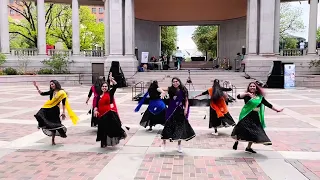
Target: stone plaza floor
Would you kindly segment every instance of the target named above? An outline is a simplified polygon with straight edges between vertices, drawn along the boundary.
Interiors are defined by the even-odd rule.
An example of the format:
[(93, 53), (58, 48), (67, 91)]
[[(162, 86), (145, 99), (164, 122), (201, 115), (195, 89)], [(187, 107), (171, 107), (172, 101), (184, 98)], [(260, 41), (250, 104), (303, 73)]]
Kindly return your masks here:
[[(96, 134), (96, 128), (90, 128), (90, 117), (87, 113), (91, 106), (85, 103), (90, 86), (83, 86), (63, 87), (70, 95), (69, 100), (72, 107), (80, 118), (80, 122), (75, 126), (68, 119), (62, 122), (68, 129), (66, 139), (56, 138), (57, 146), (51, 146), (51, 139), (37, 129), (37, 122), (33, 116), (41, 107), (48, 97), (41, 97), (32, 85), (26, 86), (10, 86), (0, 84), (0, 179), (11, 180), (48, 180), (52, 179), (67, 180), (169, 180), (261, 180), (269, 179), (276, 180), (302, 180), (307, 179), (316, 180), (320, 179), (320, 90), (302, 88), (289, 90), (267, 90), (266, 99), (277, 107), (286, 107), (282, 113), (276, 113), (268, 109), (265, 114), (267, 127), (266, 131), (274, 146), (253, 145), (253, 149), (257, 151), (257, 154), (250, 154), (243, 152), (246, 144), (240, 143), (237, 151), (232, 150), (233, 140), (230, 136), (232, 128), (220, 129), (219, 136), (210, 135), (213, 130), (208, 129), (208, 107), (192, 107), (189, 120), (197, 135), (194, 139), (182, 143), (184, 152), (179, 154), (176, 150), (176, 143), (168, 143), (167, 152), (161, 152), (161, 142), (160, 138), (161, 126), (157, 126), (153, 132), (148, 132), (138, 125), (142, 114), (133, 112), (137, 102), (131, 101), (132, 95), (130, 89), (119, 89), (116, 93), (116, 100), (122, 122), (131, 128), (128, 133), (128, 137), (116, 147), (101, 149), (100, 144), (95, 142)], [(243, 105), (243, 101), (237, 101), (229, 106), (230, 112), (236, 121)], [(41, 91), (46, 91), (49, 86), (40, 86)], [(144, 104), (141, 113), (147, 108)]]

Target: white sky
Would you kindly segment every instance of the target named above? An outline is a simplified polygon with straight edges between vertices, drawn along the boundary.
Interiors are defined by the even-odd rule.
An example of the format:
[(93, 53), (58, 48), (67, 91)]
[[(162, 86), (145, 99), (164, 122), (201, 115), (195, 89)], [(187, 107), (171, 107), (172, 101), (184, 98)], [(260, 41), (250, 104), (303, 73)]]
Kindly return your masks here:
[[(196, 46), (191, 38), (192, 34), (197, 26), (178, 26), (178, 40), (177, 44), (180, 49), (196, 49)], [(304, 22), (305, 28), (302, 32), (299, 32), (292, 35), (294, 35), (303, 37), (307, 39), (308, 39), (308, 35), (309, 15), (309, 6), (308, 1), (305, 1), (301, 2), (301, 4), (298, 2), (294, 2), (290, 3), (294, 6), (300, 6), (303, 12), (302, 18)], [(320, 13), (318, 13), (318, 27), (320, 24)], [(320, 11), (320, 3), (318, 6), (318, 10)]]

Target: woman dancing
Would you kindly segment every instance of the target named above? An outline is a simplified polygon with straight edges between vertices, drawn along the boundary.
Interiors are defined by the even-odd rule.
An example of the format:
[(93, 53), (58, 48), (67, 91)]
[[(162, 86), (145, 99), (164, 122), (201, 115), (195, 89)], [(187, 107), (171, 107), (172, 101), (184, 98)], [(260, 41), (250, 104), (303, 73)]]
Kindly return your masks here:
[(237, 150), (238, 141), (244, 141), (248, 142), (248, 146), (246, 147), (245, 151), (252, 153), (256, 153), (251, 147), (253, 143), (257, 143), (267, 145), (272, 145), (272, 144), (269, 138), (265, 133), (264, 128), (266, 127), (264, 119), (264, 114), (265, 106), (277, 112), (282, 112), (284, 109), (277, 109), (268, 102), (264, 97), (264, 93), (261, 87), (258, 86), (255, 82), (251, 82), (248, 86), (246, 92), (237, 96), (238, 99), (244, 99), (245, 104), (240, 113), (239, 120), (238, 124), (235, 126), (231, 135), (236, 141), (233, 147), (234, 150)]
[(164, 125), (165, 124), (165, 120), (166, 106), (162, 99), (164, 98), (165, 94), (165, 93), (160, 87), (159, 89), (158, 83), (157, 81), (153, 81), (150, 86), (147, 93), (145, 94), (143, 98), (139, 103), (135, 110), (135, 113), (139, 111), (144, 102), (148, 95), (150, 98), (149, 105), (147, 109), (144, 113), (142, 118), (139, 124), (145, 128), (149, 126), (148, 132), (152, 132), (152, 127), (158, 124)]
[[(61, 122), (60, 117), (61, 117), (63, 121), (66, 117), (65, 114), (65, 109), (67, 109), (67, 111), (73, 123), (73, 124), (77, 124), (78, 118), (74, 112), (72, 110), (68, 102), (66, 92), (62, 89), (60, 84), (59, 82), (55, 80), (51, 80), (50, 83), (50, 90), (46, 92), (41, 92), (36, 82), (32, 82), (38, 91), (39, 94), (43, 96), (48, 95), (49, 95), (50, 99), (43, 106), (34, 117), (37, 119), (38, 123), (38, 128), (41, 128), (44, 134), (48, 136), (52, 136), (52, 145), (56, 145), (55, 140), (55, 136), (59, 136), (63, 138), (67, 137), (66, 133), (67, 129)], [(60, 102), (62, 102), (62, 108), (63, 112), (60, 116)]]
[(97, 118), (94, 115), (93, 110), (96, 105), (98, 96), (102, 94), (101, 87), (104, 81), (104, 77), (100, 76), (96, 81), (94, 85), (92, 86), (91, 87), (89, 92), (88, 97), (86, 101), (86, 105), (91, 97), (93, 93), (94, 96), (92, 105), (92, 114), (91, 112), (91, 110), (89, 111), (92, 115), (91, 120), (91, 127), (96, 127), (98, 124)]
[(172, 80), (172, 86), (167, 88), (170, 100), (168, 108), (166, 112), (166, 122), (163, 130), (161, 135), (163, 140), (162, 149), (164, 152), (166, 144), (166, 140), (174, 141), (178, 141), (178, 152), (182, 153), (181, 142), (183, 140), (187, 141), (195, 137), (195, 133), (188, 121), (189, 109), (188, 95), (188, 91), (186, 87), (182, 84), (180, 79), (175, 76)]
[(233, 119), (228, 110), (226, 102), (226, 95), (223, 91), (230, 91), (233, 89), (229, 88), (224, 88), (220, 86), (220, 83), (218, 79), (215, 79), (212, 87), (210, 88), (206, 91), (194, 97), (196, 98), (203, 95), (208, 95), (208, 93), (211, 98), (210, 99), (210, 113), (209, 128), (214, 128), (215, 131), (211, 134), (216, 135), (218, 135), (218, 131), (217, 129), (221, 127), (228, 127), (233, 126), (236, 124)]
[(114, 97), (115, 92), (118, 86), (117, 83), (111, 75), (110, 74), (109, 78), (113, 85), (114, 86), (110, 89), (109, 90), (109, 86), (106, 82), (102, 84), (102, 92), (101, 96), (98, 96), (97, 101), (96, 107), (94, 109), (94, 115), (99, 118), (98, 123), (98, 129), (96, 141), (100, 141), (101, 143), (101, 148), (104, 148), (108, 146), (113, 146), (118, 145), (121, 139), (125, 139), (127, 135), (126, 133), (122, 128), (122, 124), (119, 118), (117, 110), (113, 103)]

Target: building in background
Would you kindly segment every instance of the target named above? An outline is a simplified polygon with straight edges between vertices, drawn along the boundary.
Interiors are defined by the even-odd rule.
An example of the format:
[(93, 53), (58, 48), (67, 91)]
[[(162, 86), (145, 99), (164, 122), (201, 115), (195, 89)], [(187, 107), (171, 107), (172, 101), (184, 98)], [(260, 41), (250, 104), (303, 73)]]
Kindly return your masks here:
[[(95, 15), (96, 17), (96, 21), (99, 22), (103, 22), (104, 14), (104, 7), (102, 6), (87, 6), (91, 9), (91, 13)], [(17, 13), (13, 10), (8, 7), (8, 16), (12, 18), (13, 19), (19, 20), (24, 18), (23, 17), (23, 16), (18, 13)], [(8, 4), (15, 6), (16, 2), (19, 2), (16, 0), (9, 0)], [(20, 8), (20, 6), (17, 6), (15, 7)]]

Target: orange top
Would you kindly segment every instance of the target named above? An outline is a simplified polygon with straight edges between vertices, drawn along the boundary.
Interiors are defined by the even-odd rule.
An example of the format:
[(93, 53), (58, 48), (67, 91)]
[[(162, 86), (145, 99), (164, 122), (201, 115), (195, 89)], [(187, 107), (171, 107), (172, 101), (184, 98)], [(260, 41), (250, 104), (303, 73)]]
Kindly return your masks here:
[[(223, 117), (227, 112), (228, 114), (228, 109), (226, 104), (225, 99), (226, 98), (222, 97), (216, 102), (213, 102), (211, 99), (210, 103), (210, 107), (215, 110), (218, 118)], [(211, 98), (213, 93), (213, 88), (209, 88), (208, 91)]]

